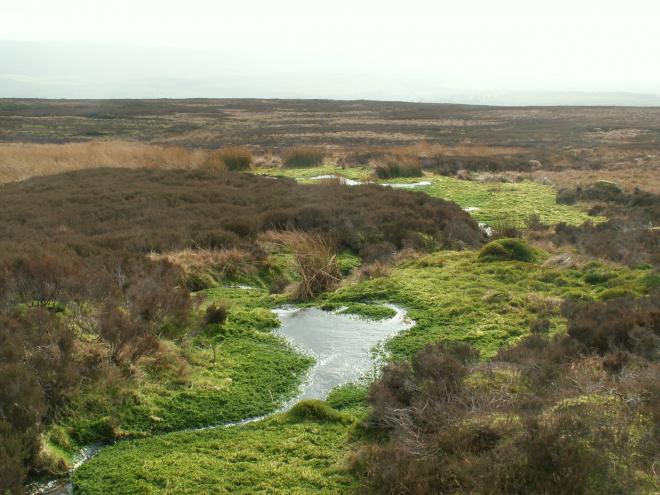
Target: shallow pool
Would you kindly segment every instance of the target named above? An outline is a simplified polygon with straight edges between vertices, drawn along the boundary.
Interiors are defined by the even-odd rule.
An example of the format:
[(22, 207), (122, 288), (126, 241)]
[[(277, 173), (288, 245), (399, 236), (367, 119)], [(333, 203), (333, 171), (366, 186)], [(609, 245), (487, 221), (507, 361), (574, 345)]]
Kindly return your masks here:
[(296, 401), (303, 399), (324, 399), (333, 387), (356, 381), (373, 371), (376, 361), (372, 349), (378, 344), (401, 331), (411, 327), (413, 323), (406, 318), (403, 310), (395, 306), (389, 306), (397, 313), (393, 318), (377, 321), (367, 320), (356, 316), (323, 311), (316, 308), (287, 308), (275, 310), (281, 324), (277, 331), (286, 338), (299, 350), (316, 358), (316, 363), (309, 373), (306, 381), (301, 388), (301, 392)]

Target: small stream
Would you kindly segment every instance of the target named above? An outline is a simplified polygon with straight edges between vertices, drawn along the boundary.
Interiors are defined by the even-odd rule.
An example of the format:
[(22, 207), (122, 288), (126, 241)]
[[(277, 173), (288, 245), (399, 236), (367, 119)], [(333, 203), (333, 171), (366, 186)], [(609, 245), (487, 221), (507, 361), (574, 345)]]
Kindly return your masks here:
[[(378, 321), (367, 320), (356, 316), (324, 311), (316, 308), (285, 307), (274, 310), (282, 325), (275, 331), (289, 341), (294, 348), (315, 358), (316, 362), (301, 385), (297, 396), (283, 405), (279, 410), (267, 415), (219, 425), (210, 425), (190, 430), (195, 431), (221, 427), (230, 427), (261, 420), (273, 414), (286, 411), (300, 400), (307, 399), (325, 399), (330, 391), (337, 386), (358, 381), (376, 371), (380, 363), (375, 348), (389, 338), (404, 330), (413, 326), (414, 322), (408, 319), (403, 309), (393, 305), (386, 305), (397, 313), (391, 318)], [(46, 481), (29, 483), (26, 488), (28, 495), (71, 495), (75, 492), (69, 476)], [(74, 470), (94, 456), (105, 444), (92, 444), (81, 450), (74, 460)]]

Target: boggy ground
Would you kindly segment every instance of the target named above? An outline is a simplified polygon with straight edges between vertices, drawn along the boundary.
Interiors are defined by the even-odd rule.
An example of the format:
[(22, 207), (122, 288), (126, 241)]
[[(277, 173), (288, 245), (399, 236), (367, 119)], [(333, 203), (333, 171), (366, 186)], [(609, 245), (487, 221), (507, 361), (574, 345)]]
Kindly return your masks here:
[[(476, 253), (442, 251), (402, 262), (387, 275), (363, 282), (349, 282), (317, 303), (326, 309), (360, 303), (395, 302), (407, 308), (417, 325), (387, 342), (382, 352), (390, 359), (410, 359), (427, 344), (437, 342), (469, 342), (486, 358), (494, 356), (500, 348), (520, 342), (529, 335), (536, 322), (547, 322), (546, 333), (559, 336), (566, 332), (566, 317), (559, 311), (562, 300), (605, 300), (625, 294), (640, 296), (658, 286), (658, 277), (649, 269), (631, 270), (599, 263), (588, 263), (577, 267), (559, 268), (543, 264), (548, 256), (542, 252), (534, 263), (479, 259)], [(340, 388), (328, 398), (328, 404), (341, 411), (342, 418), (310, 417), (305, 420), (286, 414), (246, 426), (195, 433), (180, 433), (122, 444), (104, 451), (77, 471), (74, 480), (83, 493), (363, 493), (370, 484), (349, 468), (349, 451), (365, 447), (361, 425), (368, 410), (364, 401), (366, 385)], [(473, 376), (474, 386), (496, 387), (485, 380), (498, 380), (497, 387), (511, 387), (511, 394), (525, 394), (526, 385), (518, 383), (523, 379), (507, 370), (493, 377), (476, 368)], [(651, 479), (646, 475), (643, 486)]]
[[(656, 108), (592, 107), (492, 107), (394, 102), (293, 100), (21, 100), (0, 99), (0, 143), (63, 143), (118, 140), (198, 149), (242, 145), (261, 153), (277, 153), (284, 148), (305, 144), (319, 146), (340, 157), (357, 150), (394, 146), (411, 146), (423, 141), (435, 146), (443, 166), (448, 165), (469, 168), (477, 161), (510, 161), (522, 163), (535, 159), (541, 167), (532, 174), (563, 186), (603, 179), (615, 180), (630, 188), (643, 184), (646, 190), (659, 192), (658, 173), (660, 165), (660, 110)], [(3, 161), (11, 161), (17, 150), (3, 145), (0, 150)], [(0, 169), (0, 182), (17, 175)], [(188, 156), (187, 163), (197, 158)]]
[[(408, 247), (478, 245), (481, 235), (475, 222), (454, 203), (373, 186), (351, 189), (333, 183), (321, 186), (301, 185), (292, 180), (226, 172), (99, 169), (74, 172), (9, 184), (0, 191), (2, 222), (0, 350), (3, 448), (0, 457), (6, 489), (18, 490), (27, 470), (61, 473), (71, 466), (74, 452), (86, 443), (135, 437), (244, 419), (272, 412), (294, 394), (310, 361), (270, 332), (278, 324), (270, 309), (291, 297), (285, 288), (301, 281), (291, 264), (292, 252), (273, 230), (285, 230), (304, 240), (306, 235), (328, 236), (333, 277), (339, 277), (379, 253)], [(239, 283), (259, 286), (259, 290), (220, 288)], [(216, 307), (207, 315), (208, 297)]]
[[(228, 100), (144, 101), (71, 101), (1, 100), (0, 117), (0, 182), (1, 217), (0, 418), (0, 488), (19, 493), (27, 470), (60, 473), (69, 469), (76, 449), (90, 441), (121, 440), (78, 469), (73, 479), (80, 493), (439, 493), (519, 493), (535, 486), (538, 493), (647, 493), (658, 491), (652, 465), (657, 456), (657, 390), (648, 378), (657, 372), (658, 325), (657, 320), (657, 197), (633, 191), (636, 186), (657, 192), (658, 109), (506, 108), (367, 102)], [(334, 237), (323, 293), (304, 303), (328, 309), (343, 308), (367, 318), (387, 318), (386, 302), (402, 305), (417, 324), (376, 350), (389, 364), (380, 380), (335, 389), (325, 404), (310, 405), (248, 425), (197, 432), (179, 431), (273, 412), (294, 393), (311, 363), (271, 332), (278, 325), (270, 309), (300, 295), (295, 250), (272, 228)], [(255, 153), (251, 173), (231, 174), (210, 148), (238, 144), (248, 146)], [(288, 147), (305, 143), (315, 145), (316, 167), (281, 167)], [(475, 220), (491, 224), (500, 240), (479, 251), (485, 241)], [(356, 187), (312, 177), (333, 174), (376, 184)], [(425, 181), (408, 192), (381, 186)], [(47, 148), (13, 142), (72, 143)], [(392, 178), (387, 168), (392, 164), (409, 177)], [(601, 179), (617, 179), (625, 191), (610, 183), (590, 184)], [(473, 349), (446, 347), (457, 342)]]
[[(439, 342), (467, 342), (482, 355), (483, 368), (476, 367), (466, 380), (470, 387), (498, 390), (501, 386), (514, 396), (526, 396), (529, 386), (507, 367), (492, 372), (489, 362), (501, 349), (525, 343), (528, 336), (539, 328), (549, 336), (565, 335), (568, 319), (561, 309), (563, 301), (607, 301), (626, 296), (638, 298), (658, 288), (658, 276), (649, 265), (631, 268), (570, 254), (548, 253), (539, 249), (530, 249), (530, 258), (523, 261), (492, 258), (473, 251), (440, 251), (406, 257), (365, 277), (355, 276), (344, 281), (338, 289), (311, 303), (327, 309), (350, 307), (359, 312), (389, 301), (404, 306), (417, 325), (388, 341), (379, 351), (388, 361), (410, 360), (427, 345)], [(361, 470), (365, 461), (367, 471), (383, 469), (368, 434), (362, 429), (370, 410), (365, 399), (367, 383), (338, 389), (327, 401), (341, 416), (300, 418), (286, 413), (255, 424), (209, 432), (178, 433), (150, 439), (138, 440), (105, 450), (75, 473), (74, 481), (84, 494), (103, 493), (117, 489), (117, 493), (167, 492), (206, 493), (363, 493), (382, 482), (385, 489), (391, 481), (372, 479)], [(579, 388), (548, 406), (545, 416), (584, 408), (592, 415), (592, 403), (605, 408), (602, 395), (581, 397)], [(653, 484), (648, 472), (629, 477), (633, 466), (623, 466), (613, 480), (641, 493)], [(494, 187), (480, 204), (485, 219), (492, 218), (489, 207), (497, 208), (510, 192)], [(318, 174), (338, 171), (330, 166), (311, 169), (282, 169), (278, 173), (306, 181)], [(577, 223), (585, 214), (579, 206), (561, 205), (556, 216), (543, 218)], [(545, 203), (553, 212), (552, 190), (546, 186), (532, 185), (548, 195), (536, 194), (534, 207), (542, 211)], [(431, 178), (478, 189), (484, 185), (444, 178)], [(366, 169), (348, 169), (347, 177), (366, 179)], [(649, 431), (648, 418), (630, 427)], [(481, 418), (492, 428), (498, 419)], [(429, 484), (418, 493), (435, 493)], [(501, 420), (517, 422), (516, 415)], [(578, 397), (577, 407), (567, 398)], [(622, 456), (628, 455), (614, 450), (611, 455)], [(602, 486), (593, 493), (607, 493)], [(128, 475), (124, 465), (132, 466)], [(523, 209), (522, 216), (533, 211)], [(419, 473), (420, 482), (428, 483)]]

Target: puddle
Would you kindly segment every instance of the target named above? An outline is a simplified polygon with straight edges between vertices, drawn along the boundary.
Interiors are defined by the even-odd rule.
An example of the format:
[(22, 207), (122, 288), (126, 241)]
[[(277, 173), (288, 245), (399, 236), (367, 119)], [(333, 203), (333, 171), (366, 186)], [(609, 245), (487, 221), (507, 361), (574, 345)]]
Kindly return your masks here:
[[(407, 319), (403, 309), (393, 305), (386, 305), (397, 313), (391, 318), (377, 321), (367, 320), (356, 316), (325, 311), (315, 308), (303, 308), (289, 307), (274, 310), (282, 325), (274, 331), (283, 336), (299, 351), (312, 356), (316, 359), (316, 363), (309, 372), (296, 397), (286, 403), (273, 414), (286, 411), (296, 403), (304, 399), (325, 399), (330, 390), (340, 385), (357, 381), (372, 372), (378, 364), (372, 351), (375, 346), (402, 331), (413, 326), (414, 322)], [(106, 445), (102, 444), (92, 444), (82, 449), (74, 460), (74, 467), (69, 476), (42, 482), (37, 481), (26, 485), (26, 492), (30, 495), (73, 495), (74, 491), (70, 476), (75, 469), (90, 459)], [(249, 418), (236, 422), (204, 426), (183, 431), (197, 431), (215, 428), (236, 426), (261, 420), (272, 414)], [(251, 289), (251, 286), (236, 286), (242, 289)]]
[[(353, 186), (371, 183), (368, 182), (350, 179), (339, 175), (329, 174), (327, 175), (322, 175), (311, 177), (311, 180), (335, 180), (344, 185)], [(421, 182), (405, 183), (383, 183), (377, 184), (383, 187), (389, 187), (399, 189), (413, 189), (419, 187), (423, 187), (432, 185), (432, 181), (419, 181)]]
[(389, 187), (399, 189), (411, 189), (433, 185), (431, 181), (419, 181), (421, 182), (407, 183), (382, 183), (381, 185), (385, 187)]
[(478, 225), (481, 230), (486, 236), (487, 237), (492, 237), (493, 233), (493, 229), (485, 223), (480, 222)]
[(330, 175), (322, 175), (316, 176), (311, 178), (311, 180), (335, 180), (344, 185), (353, 186), (360, 185), (364, 184), (364, 182), (357, 180), (350, 179), (342, 176), (329, 174)]
[(396, 311), (396, 315), (389, 319), (377, 321), (366, 320), (355, 316), (323, 311), (316, 308), (300, 308), (280, 309), (275, 311), (282, 324), (276, 331), (287, 339), (299, 350), (316, 358), (316, 365), (310, 370), (308, 378), (295, 402), (304, 399), (325, 399), (329, 391), (337, 386), (357, 381), (374, 369), (375, 361), (371, 351), (374, 346), (399, 332), (412, 326), (413, 322), (406, 320), (404, 310), (395, 306), (388, 306)]

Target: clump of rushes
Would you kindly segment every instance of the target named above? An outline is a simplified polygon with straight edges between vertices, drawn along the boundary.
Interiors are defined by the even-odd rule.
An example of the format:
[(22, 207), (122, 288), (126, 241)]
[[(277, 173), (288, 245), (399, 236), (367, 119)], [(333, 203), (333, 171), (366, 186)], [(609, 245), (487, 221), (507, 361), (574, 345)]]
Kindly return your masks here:
[(319, 148), (306, 146), (299, 146), (284, 150), (281, 155), (283, 166), (287, 168), (295, 168), (312, 167), (320, 165), (323, 161), (325, 154), (323, 150)]
[(334, 241), (327, 237), (320, 234), (298, 231), (273, 232), (270, 237), (277, 242), (285, 246), (292, 252), (295, 268), (300, 277), (300, 281), (297, 285), (293, 295), (295, 299), (304, 300), (309, 300), (320, 294), (336, 287), (342, 276), (337, 262), (336, 245)]
[(253, 155), (249, 149), (237, 147), (232, 147), (219, 150), (220, 157), (228, 169), (234, 171), (241, 171), (250, 169), (253, 161)]
[(253, 161), (253, 155), (249, 149), (238, 147), (229, 147), (216, 150), (209, 153), (204, 162), (204, 168), (215, 170), (223, 170), (240, 171), (249, 170)]
[(374, 170), (375, 175), (381, 179), (385, 179), (401, 177), (420, 177), (422, 174), (421, 162), (416, 158), (412, 156), (402, 155), (388, 155), (379, 160), (375, 163)]

